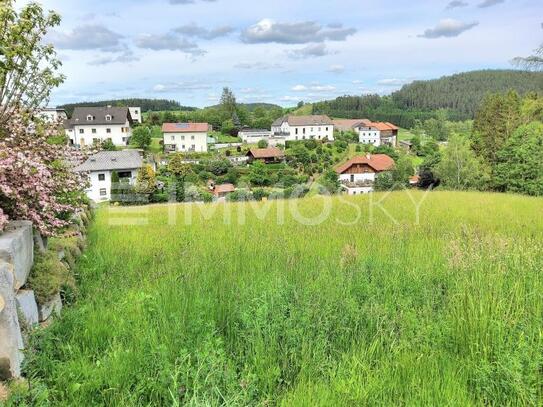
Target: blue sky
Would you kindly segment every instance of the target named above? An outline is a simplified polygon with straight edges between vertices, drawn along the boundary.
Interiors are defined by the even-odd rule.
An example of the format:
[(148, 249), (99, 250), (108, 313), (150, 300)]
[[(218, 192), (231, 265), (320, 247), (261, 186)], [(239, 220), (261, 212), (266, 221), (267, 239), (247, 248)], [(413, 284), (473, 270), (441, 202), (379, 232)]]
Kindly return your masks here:
[(217, 103), (223, 86), (231, 86), (240, 102), (266, 102), (289, 106), (303, 100), (308, 102), (332, 98), (343, 94), (388, 93), (415, 79), (429, 79), (462, 71), (487, 68), (510, 68), (510, 60), (515, 56), (528, 54), (540, 44), (542, 35), (543, 5), (540, 0), (423, 0), (417, 1), (391, 0), (345, 0), (323, 1), (281, 0), (267, 1), (221, 0), (42, 0), (43, 5), (60, 13), (63, 19), (61, 26), (48, 35), (48, 40), (56, 45), (67, 80), (53, 95), (51, 104), (128, 97), (142, 97), (175, 99), (185, 105), (204, 106)]

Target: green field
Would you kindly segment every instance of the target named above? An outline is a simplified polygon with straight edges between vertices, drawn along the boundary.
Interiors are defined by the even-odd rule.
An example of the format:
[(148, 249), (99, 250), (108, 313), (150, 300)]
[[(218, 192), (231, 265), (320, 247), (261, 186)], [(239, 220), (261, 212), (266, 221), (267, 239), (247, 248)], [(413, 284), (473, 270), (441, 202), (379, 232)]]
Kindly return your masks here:
[[(323, 201), (322, 196), (295, 201), (206, 205), (153, 206), (142, 208), (99, 209), (89, 235), (89, 249), (79, 262), (80, 294), (78, 302), (63, 313), (62, 319), (37, 335), (27, 368), (34, 405), (113, 405), (344, 406), (367, 405), (541, 405), (543, 398), (543, 199), (497, 194), (433, 192), (426, 196), (414, 191)], [(303, 225), (294, 219), (316, 215), (329, 204), (331, 213), (321, 224)], [(419, 223), (413, 201), (420, 202)], [(148, 225), (134, 225), (137, 216)], [(284, 207), (284, 222), (276, 220)], [(132, 225), (116, 226), (120, 219)], [(382, 206), (374, 204), (383, 197)]]

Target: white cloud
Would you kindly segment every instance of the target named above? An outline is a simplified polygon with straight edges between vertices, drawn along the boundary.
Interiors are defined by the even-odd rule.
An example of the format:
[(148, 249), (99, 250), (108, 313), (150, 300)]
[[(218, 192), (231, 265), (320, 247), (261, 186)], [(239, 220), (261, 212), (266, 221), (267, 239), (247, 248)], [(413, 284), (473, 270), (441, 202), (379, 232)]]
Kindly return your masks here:
[(345, 71), (345, 67), (342, 65), (338, 64), (334, 64), (329, 67), (328, 72), (335, 73), (337, 74), (342, 73)]
[(270, 19), (264, 19), (243, 31), (241, 37), (243, 42), (254, 44), (259, 43), (302, 44), (316, 42), (322, 42), (326, 40), (335, 41), (344, 41), (348, 36), (352, 35), (357, 31), (353, 28), (345, 28), (340, 24), (336, 24), (331, 27), (324, 27), (318, 23), (313, 21), (290, 23), (282, 23), (276, 22)]
[(486, 8), (494, 6), (499, 4), (504, 3), (505, 0), (486, 0), (484, 1), (477, 6), (480, 8)]
[(428, 29), (422, 34), (418, 36), (421, 37), (430, 39), (434, 39), (442, 37), (456, 37), (468, 30), (473, 28), (479, 24), (478, 22), (466, 23), (453, 19), (444, 19), (439, 22), (436, 27), (431, 29)]
[(297, 59), (304, 59), (309, 58), (320, 57), (331, 54), (331, 51), (329, 51), (324, 43), (318, 44), (312, 44), (302, 48), (288, 51), (287, 52), (290, 58)]
[(46, 36), (46, 41), (53, 43), (55, 47), (59, 49), (78, 50), (88, 50), (95, 49), (108, 52), (114, 52), (119, 51), (121, 45), (121, 41), (124, 37), (100, 24), (89, 24), (78, 26), (70, 32), (64, 32), (52, 31)]
[(145, 34), (138, 37), (135, 42), (136, 46), (140, 48), (148, 49), (157, 51), (162, 50), (180, 51), (195, 56), (199, 56), (203, 55), (207, 52), (203, 50), (195, 43), (183, 38), (181, 38), (171, 33), (159, 35), (149, 34)]
[(299, 92), (311, 91), (314, 92), (332, 92), (336, 90), (336, 87), (331, 85), (319, 85), (321, 84), (303, 85), (299, 84), (291, 88), (292, 91)]

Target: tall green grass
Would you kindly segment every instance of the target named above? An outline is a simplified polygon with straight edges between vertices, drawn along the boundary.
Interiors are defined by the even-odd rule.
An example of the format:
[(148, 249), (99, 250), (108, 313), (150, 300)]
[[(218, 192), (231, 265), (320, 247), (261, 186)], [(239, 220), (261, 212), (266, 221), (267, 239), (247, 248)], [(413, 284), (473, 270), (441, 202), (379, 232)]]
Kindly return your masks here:
[[(394, 222), (378, 207), (369, 208), (371, 201), (383, 196), (334, 198), (331, 216), (319, 225), (303, 226), (287, 212), (283, 222), (277, 222), (277, 208), (288, 207), (292, 202), (263, 203), (271, 208), (263, 220), (248, 203), (217, 205), (214, 217), (201, 216), (199, 209), (215, 207), (195, 205), (192, 225), (185, 224), (185, 205), (175, 207), (176, 225), (168, 225), (169, 210), (165, 205), (143, 208), (148, 225), (114, 226), (113, 218), (131, 219), (138, 208), (100, 209), (89, 237), (91, 245), (79, 264), (81, 296), (77, 304), (64, 312), (62, 319), (37, 335), (27, 368), (36, 404), (71, 405), (277, 405), (281, 406), (422, 405), (541, 405), (543, 393), (543, 199), (493, 194), (440, 192), (428, 194), (421, 207), (418, 225), (414, 205), (406, 192), (387, 195), (382, 207), (395, 218)], [(305, 216), (319, 212), (323, 199), (316, 197), (294, 202)], [(362, 215), (354, 225), (340, 224), (354, 220), (358, 210)], [(424, 197), (421, 193), (411, 193), (416, 202)], [(226, 226), (225, 215), (233, 221)]]

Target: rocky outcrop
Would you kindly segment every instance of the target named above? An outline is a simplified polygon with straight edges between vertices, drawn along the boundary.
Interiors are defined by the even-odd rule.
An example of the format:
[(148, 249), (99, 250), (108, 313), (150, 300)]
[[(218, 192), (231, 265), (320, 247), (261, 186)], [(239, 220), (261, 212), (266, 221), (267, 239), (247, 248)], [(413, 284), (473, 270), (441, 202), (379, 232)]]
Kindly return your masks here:
[(16, 295), (13, 288), (14, 284), (14, 276), (13, 265), (0, 260), (0, 380), (4, 380), (15, 377), (19, 377), (21, 372), (20, 368), (23, 357), (22, 350), (24, 346), (18, 315), (16, 301)]
[(13, 266), (13, 279), (14, 289), (17, 290), (25, 284), (32, 268), (34, 252), (34, 244), (32, 227), (32, 223), (27, 221), (15, 221), (9, 223), (5, 231), (0, 236), (0, 259)]

